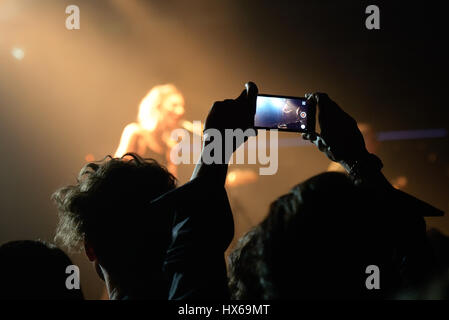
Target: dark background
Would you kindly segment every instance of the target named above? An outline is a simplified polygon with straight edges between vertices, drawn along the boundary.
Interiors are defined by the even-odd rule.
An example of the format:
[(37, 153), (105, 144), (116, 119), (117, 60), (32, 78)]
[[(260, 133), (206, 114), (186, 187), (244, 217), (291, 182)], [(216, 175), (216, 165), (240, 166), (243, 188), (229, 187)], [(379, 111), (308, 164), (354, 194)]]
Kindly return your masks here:
[[(447, 18), (441, 1), (229, 1), (172, 1), (114, 0), (108, 1), (0, 0), (0, 152), (2, 159), (0, 170), (0, 242), (21, 239), (37, 239), (52, 240), (57, 219), (50, 195), (58, 186), (73, 183), (88, 153), (98, 159), (115, 151), (124, 125), (135, 120), (138, 103), (153, 85), (169, 82), (175, 83), (186, 97), (186, 119), (199, 120), (204, 118), (213, 101), (237, 96), (246, 81), (251, 80), (258, 84), (260, 92), (295, 96), (314, 91), (326, 92), (359, 121), (371, 124), (377, 132), (442, 128), (448, 129), (447, 86), (448, 63)], [(407, 183), (404, 190), (446, 211), (449, 207), (448, 135), (442, 138), (387, 141), (381, 144), (378, 152), (385, 165), (384, 171), (388, 178), (406, 177)], [(330, 162), (313, 147), (283, 147), (279, 154), (279, 171), (275, 176), (261, 177), (256, 183), (229, 191), (236, 217), (237, 237), (262, 219), (270, 202), (300, 181), (326, 169)], [(103, 296), (102, 284), (82, 254), (70, 254), (81, 269), (82, 286), (88, 299)], [(70, 31), (65, 28), (65, 6), (77, 4), (81, 12), (81, 29)], [(365, 8), (372, 3), (380, 7), (381, 30), (365, 29)], [(449, 235), (449, 217), (428, 219), (428, 224)], [(10, 51), (17, 46), (26, 53), (22, 60), (14, 59)], [(285, 133), (280, 138), (293, 138), (295, 134)]]

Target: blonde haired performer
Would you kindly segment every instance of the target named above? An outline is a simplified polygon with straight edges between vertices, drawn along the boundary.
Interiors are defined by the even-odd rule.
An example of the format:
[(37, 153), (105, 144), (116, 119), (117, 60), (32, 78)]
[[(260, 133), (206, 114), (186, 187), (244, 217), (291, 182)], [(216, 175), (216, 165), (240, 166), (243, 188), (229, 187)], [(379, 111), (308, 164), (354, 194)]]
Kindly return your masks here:
[(137, 121), (129, 124), (124, 129), (121, 137), (119, 146), (115, 153), (115, 157), (120, 157), (129, 152), (133, 152), (144, 158), (152, 158), (156, 160), (167, 167), (172, 174), (177, 175), (177, 168), (174, 164), (170, 162), (170, 154), (171, 148), (177, 143), (171, 139), (171, 131), (179, 127), (190, 127), (190, 121), (180, 121), (185, 111), (184, 106), (184, 98), (181, 92), (172, 84), (166, 84), (154, 86), (142, 100), (139, 106)]

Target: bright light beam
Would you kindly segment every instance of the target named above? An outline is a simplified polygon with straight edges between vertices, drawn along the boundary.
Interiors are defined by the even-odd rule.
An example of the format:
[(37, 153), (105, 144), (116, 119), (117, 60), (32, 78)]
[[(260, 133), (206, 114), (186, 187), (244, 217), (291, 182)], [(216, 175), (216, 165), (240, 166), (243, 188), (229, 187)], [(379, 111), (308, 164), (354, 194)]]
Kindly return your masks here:
[(21, 60), (24, 58), (25, 54), (24, 50), (20, 48), (16, 47), (14, 47), (11, 51), (12, 56), (16, 59), (20, 61)]

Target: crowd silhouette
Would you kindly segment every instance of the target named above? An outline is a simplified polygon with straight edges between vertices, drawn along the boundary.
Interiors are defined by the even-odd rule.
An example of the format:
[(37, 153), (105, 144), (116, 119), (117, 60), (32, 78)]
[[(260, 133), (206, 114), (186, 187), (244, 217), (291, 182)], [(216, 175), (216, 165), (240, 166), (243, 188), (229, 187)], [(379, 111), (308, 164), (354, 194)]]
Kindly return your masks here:
[[(427, 234), (424, 216), (442, 215), (437, 209), (393, 187), (382, 174), (382, 161), (368, 150), (355, 120), (324, 93), (306, 94), (309, 104), (316, 105), (321, 132), (303, 134), (303, 138), (310, 141), (331, 160), (341, 165), (347, 171), (322, 173), (302, 182), (272, 202), (263, 221), (243, 236), (227, 261), (224, 254), (234, 236), (234, 221), (225, 188), (229, 157), (223, 148), (223, 163), (208, 163), (200, 158), (189, 183), (178, 186), (175, 178), (165, 167), (154, 160), (145, 159), (134, 153), (127, 153), (120, 158), (108, 157), (101, 161), (88, 163), (81, 169), (76, 183), (57, 190), (53, 195), (59, 216), (55, 240), (67, 249), (83, 249), (106, 285), (110, 299), (215, 299), (357, 299), (448, 298), (448, 280), (447, 237), (437, 233)], [(65, 285), (65, 266), (72, 264), (62, 250), (42, 242), (21, 241), (2, 244), (0, 251), (2, 286), (2, 298), (83, 299), (82, 290), (66, 290)], [(250, 81), (238, 98), (215, 102), (206, 118), (205, 129), (214, 129), (223, 133), (227, 129), (247, 129), (253, 127), (258, 88)], [(39, 258), (42, 272), (38, 280), (31, 280), (25, 268)], [(367, 285), (368, 270), (371, 265), (380, 271), (379, 285), (373, 289)], [(212, 142), (206, 138), (203, 148)], [(435, 282), (438, 289), (429, 289)], [(240, 146), (234, 143), (233, 152)]]

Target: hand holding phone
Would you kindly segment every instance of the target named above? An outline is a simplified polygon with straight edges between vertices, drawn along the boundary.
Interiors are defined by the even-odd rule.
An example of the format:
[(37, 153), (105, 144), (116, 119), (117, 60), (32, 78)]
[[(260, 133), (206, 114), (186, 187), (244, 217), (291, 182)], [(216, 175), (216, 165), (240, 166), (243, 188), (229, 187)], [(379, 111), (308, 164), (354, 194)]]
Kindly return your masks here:
[(354, 118), (341, 109), (337, 103), (330, 99), (328, 95), (323, 93), (315, 93), (309, 96), (309, 100), (314, 101), (319, 111), (318, 121), (320, 125), (321, 132), (319, 134), (311, 132), (303, 135), (303, 138), (312, 142), (333, 161), (339, 162), (343, 161), (348, 162), (363, 158), (368, 152), (366, 148), (363, 136), (358, 127)]

